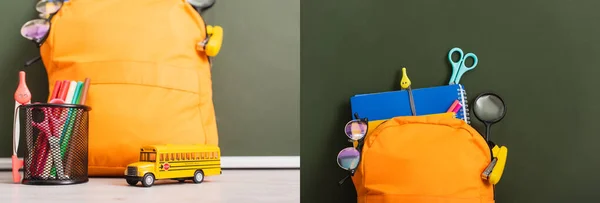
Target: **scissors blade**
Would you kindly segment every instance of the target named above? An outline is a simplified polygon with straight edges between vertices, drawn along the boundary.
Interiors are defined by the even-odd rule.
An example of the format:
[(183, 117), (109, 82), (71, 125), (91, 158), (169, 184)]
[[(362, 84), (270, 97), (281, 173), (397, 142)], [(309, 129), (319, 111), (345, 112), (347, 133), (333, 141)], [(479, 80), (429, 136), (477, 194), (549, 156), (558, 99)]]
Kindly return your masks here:
[(56, 168), (56, 176), (60, 179), (64, 178), (63, 164), (60, 158), (61, 157), (60, 153), (59, 140), (60, 138), (55, 136), (51, 136), (47, 139), (49, 139), (50, 147), (51, 154), (50, 155), (55, 168)]

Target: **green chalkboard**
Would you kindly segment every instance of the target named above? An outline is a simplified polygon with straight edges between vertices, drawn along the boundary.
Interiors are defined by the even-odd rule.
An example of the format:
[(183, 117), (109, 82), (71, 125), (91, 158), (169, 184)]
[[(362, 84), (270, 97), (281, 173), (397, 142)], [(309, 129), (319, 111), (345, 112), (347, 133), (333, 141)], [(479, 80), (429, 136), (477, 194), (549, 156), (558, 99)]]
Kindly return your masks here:
[[(246, 1), (219, 1), (205, 14), (207, 23), (221, 25), (224, 29), (224, 41), (220, 54), (214, 59), (213, 76), (213, 97), (219, 130), (220, 144), (224, 156), (299, 156), (299, 124), (299, 75), (300, 40), (299, 31), (299, 1), (288, 1), (268, 0), (251, 3)], [(35, 6), (36, 1), (2, 1), (0, 5), (0, 18), (4, 19), (0, 25), (0, 66), (2, 73), (0, 77), (0, 94), (5, 96), (0, 101), (0, 146), (0, 158), (10, 157), (12, 146), (12, 131), (14, 102), (13, 95), (16, 88), (19, 70), (26, 70), (28, 84), (33, 96), (33, 101), (44, 101), (48, 93), (48, 83), (46, 73), (42, 63), (23, 69), (24, 62), (38, 55), (39, 51), (35, 45), (21, 37), (19, 30), (24, 23), (37, 17)], [(22, 137), (20, 151), (24, 145)]]
[[(492, 136), (495, 142), (508, 146), (509, 156), (504, 176), (496, 189), (497, 202), (590, 202), (600, 197), (595, 185), (600, 179), (595, 173), (600, 167), (597, 155), (600, 127), (597, 123), (600, 107), (598, 103), (600, 82), (597, 78), (600, 72), (600, 27), (596, 21), (600, 16), (598, 1), (562, 1), (556, 0), (510, 1), (440, 0), (418, 1), (365, 1), (361, 0), (327, 1), (307, 0), (302, 2), (301, 29), (301, 71), (301, 192), (302, 202), (356, 202), (356, 194), (351, 183), (340, 187), (335, 184), (347, 173), (338, 168), (335, 159), (337, 152), (348, 145), (342, 128), (350, 118), (349, 98), (355, 94), (379, 92), (397, 89), (401, 67), (406, 66), (414, 88), (420, 88), (447, 84), (451, 68), (447, 60), (447, 53), (453, 46), (478, 55), (479, 63), (476, 69), (466, 73), (461, 81), (465, 86), (470, 99), (485, 91), (495, 92), (504, 98), (508, 111), (505, 119), (493, 127)], [(472, 116), (474, 127), (483, 132), (482, 125)]]
[[(18, 82), (18, 71), (25, 70), (27, 74), (27, 83), (32, 94), (32, 101), (40, 101), (45, 99), (48, 94), (48, 86), (46, 73), (41, 62), (26, 68), (24, 66), (25, 62), (39, 55), (39, 50), (35, 44), (27, 40), (20, 35), (21, 26), (28, 21), (37, 18), (35, 11), (35, 1), (4, 1), (0, 3), (0, 19), (4, 19), (0, 25), (0, 56), (0, 87), (0, 95), (3, 95), (0, 100), (0, 139), (0, 157), (9, 157), (12, 153), (12, 131), (14, 111), (14, 95)], [(25, 139), (21, 139), (19, 154), (22, 154)]]
[(300, 97), (300, 0), (287, 1), (275, 0), (250, 1), (244, 0), (219, 0), (210, 11), (210, 17), (207, 23), (221, 25), (224, 29), (224, 39), (222, 51), (215, 59), (213, 70), (213, 84), (215, 108), (219, 130), (219, 140), (224, 156), (300, 156), (300, 149)]

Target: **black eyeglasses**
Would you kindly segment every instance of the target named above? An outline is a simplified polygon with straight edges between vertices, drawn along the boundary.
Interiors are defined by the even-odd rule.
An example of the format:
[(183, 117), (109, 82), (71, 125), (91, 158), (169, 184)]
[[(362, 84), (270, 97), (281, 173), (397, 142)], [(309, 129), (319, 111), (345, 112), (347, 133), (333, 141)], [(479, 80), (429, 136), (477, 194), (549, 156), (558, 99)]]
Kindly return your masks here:
[[(40, 0), (36, 5), (36, 9), (39, 13), (40, 18), (28, 21), (22, 27), (20, 31), (22, 36), (27, 39), (33, 41), (39, 48), (43, 44), (48, 36), (50, 29), (50, 21), (54, 14), (58, 12), (63, 5), (64, 0)], [(42, 57), (37, 57), (26, 63), (26, 67), (40, 60)]]
[(368, 130), (368, 118), (359, 119), (358, 114), (354, 114), (355, 119), (347, 123), (345, 127), (345, 134), (349, 139), (348, 141), (353, 143), (357, 141), (356, 147), (348, 147), (343, 149), (338, 153), (337, 158), (337, 162), (340, 168), (348, 171), (351, 173), (338, 182), (341, 186), (349, 177), (353, 176), (360, 162), (361, 158), (361, 154), (364, 143), (364, 138), (366, 137)]

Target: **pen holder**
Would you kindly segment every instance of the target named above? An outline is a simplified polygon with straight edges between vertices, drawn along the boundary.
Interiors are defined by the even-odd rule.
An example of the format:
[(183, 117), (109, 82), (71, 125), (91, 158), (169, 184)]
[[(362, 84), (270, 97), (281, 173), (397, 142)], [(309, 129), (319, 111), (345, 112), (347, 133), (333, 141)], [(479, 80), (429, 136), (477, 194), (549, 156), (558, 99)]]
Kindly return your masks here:
[(20, 112), (24, 114), (24, 133), (26, 143), (23, 170), (23, 178), (22, 183), (32, 185), (66, 185), (71, 184), (84, 183), (88, 181), (88, 113), (92, 108), (83, 105), (65, 104), (30, 104), (20, 106)]

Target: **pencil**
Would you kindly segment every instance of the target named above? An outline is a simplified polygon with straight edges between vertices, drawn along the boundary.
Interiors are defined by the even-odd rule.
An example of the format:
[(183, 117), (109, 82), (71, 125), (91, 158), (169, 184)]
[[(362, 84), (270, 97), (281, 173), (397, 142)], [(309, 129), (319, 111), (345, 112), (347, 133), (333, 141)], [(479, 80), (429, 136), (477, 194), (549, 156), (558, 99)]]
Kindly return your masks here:
[(83, 90), (81, 96), (81, 103), (79, 104), (84, 105), (85, 105), (87, 97), (88, 92), (90, 85), (90, 78), (85, 78)]
[[(73, 108), (71, 108), (68, 113), (67, 120), (67, 126), (63, 131), (63, 136), (61, 136), (61, 156), (63, 157), (65, 156), (65, 152), (71, 136), (73, 128), (75, 124), (75, 118), (77, 114)], [(80, 95), (83, 84), (82, 82), (77, 82), (76, 87), (75, 94), (74, 92), (72, 103), (74, 104), (78, 104), (79, 96)]]
[[(78, 110), (73, 109), (69, 109), (69, 113), (68, 120), (69, 124), (62, 139), (60, 148), (61, 150), (61, 157), (67, 160), (65, 166), (64, 164), (65, 170), (65, 175), (68, 176), (70, 175), (72, 166), (71, 164), (73, 160), (73, 154), (67, 154), (67, 149), (70, 153), (72, 149), (69, 148), (69, 143), (72, 143), (72, 139), (78, 139), (71, 136), (77, 127), (75, 122), (78, 115)], [(74, 94), (73, 99), (73, 104), (79, 104), (81, 99), (81, 95), (83, 90), (83, 82), (77, 82), (77, 87)]]
[(456, 99), (447, 111), (448, 112), (454, 112), (455, 107), (459, 104), (459, 101), (457, 100)]

